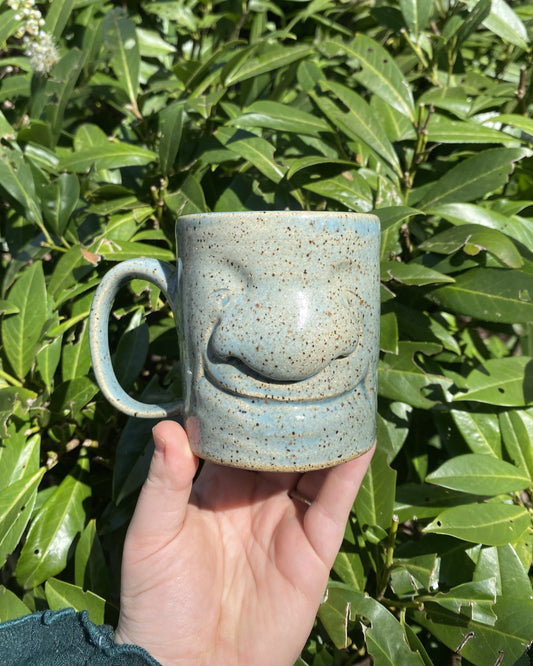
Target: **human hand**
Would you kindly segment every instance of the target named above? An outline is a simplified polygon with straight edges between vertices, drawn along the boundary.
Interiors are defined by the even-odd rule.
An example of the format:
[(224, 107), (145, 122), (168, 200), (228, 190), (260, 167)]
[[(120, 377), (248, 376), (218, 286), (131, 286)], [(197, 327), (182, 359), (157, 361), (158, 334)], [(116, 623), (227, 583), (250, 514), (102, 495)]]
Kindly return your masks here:
[(373, 454), (372, 450), (352, 461), (329, 469), (303, 473), (254, 472), (206, 463), (193, 486), (193, 480), (198, 464), (182, 428), (172, 421), (163, 421), (154, 428), (155, 453), (127, 535), (123, 556), (120, 618), (114, 642), (140, 645), (164, 666), (190, 665), (253, 666), (293, 666), (308, 637), (327, 584), (329, 572), (341, 544), (349, 512)]

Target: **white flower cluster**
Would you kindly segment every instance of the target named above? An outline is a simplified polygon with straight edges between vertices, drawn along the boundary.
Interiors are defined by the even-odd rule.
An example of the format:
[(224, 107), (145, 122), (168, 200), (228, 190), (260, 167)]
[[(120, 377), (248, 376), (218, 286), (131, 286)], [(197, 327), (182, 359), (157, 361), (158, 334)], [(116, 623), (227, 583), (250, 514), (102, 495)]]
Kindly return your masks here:
[(59, 54), (53, 36), (42, 29), (45, 22), (39, 9), (35, 7), (35, 0), (8, 0), (8, 5), (16, 12), (15, 19), (22, 22), (15, 36), (22, 39), (25, 46), (25, 53), (30, 59), (31, 66), (37, 73), (44, 74), (49, 73), (59, 59)]

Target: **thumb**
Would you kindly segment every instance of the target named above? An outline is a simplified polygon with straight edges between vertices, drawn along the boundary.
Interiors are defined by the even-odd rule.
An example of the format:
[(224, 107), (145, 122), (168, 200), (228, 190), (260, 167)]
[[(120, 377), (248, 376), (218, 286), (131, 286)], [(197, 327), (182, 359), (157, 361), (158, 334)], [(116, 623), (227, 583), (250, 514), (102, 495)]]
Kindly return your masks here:
[(198, 459), (191, 451), (186, 433), (178, 424), (172, 421), (162, 421), (155, 426), (153, 430), (155, 449), (147, 478), (141, 491), (128, 533), (128, 540), (132, 540), (138, 548), (156, 548), (166, 543), (180, 532), (185, 518), (194, 476), (198, 466)]

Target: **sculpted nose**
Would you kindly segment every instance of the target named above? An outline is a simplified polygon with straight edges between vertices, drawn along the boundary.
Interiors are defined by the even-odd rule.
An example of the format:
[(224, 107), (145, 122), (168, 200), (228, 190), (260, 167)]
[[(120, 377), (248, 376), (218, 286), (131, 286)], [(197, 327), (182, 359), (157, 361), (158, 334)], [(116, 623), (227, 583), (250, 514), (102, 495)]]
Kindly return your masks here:
[(212, 350), (216, 356), (230, 362), (236, 359), (244, 364), (255, 373), (275, 381), (301, 381), (318, 373), (334, 359), (348, 355), (356, 348), (358, 341), (358, 321), (355, 313), (341, 295), (325, 297), (322, 290), (305, 289), (281, 290), (278, 296), (252, 289), (249, 294), (242, 296), (226, 309), (212, 336)]

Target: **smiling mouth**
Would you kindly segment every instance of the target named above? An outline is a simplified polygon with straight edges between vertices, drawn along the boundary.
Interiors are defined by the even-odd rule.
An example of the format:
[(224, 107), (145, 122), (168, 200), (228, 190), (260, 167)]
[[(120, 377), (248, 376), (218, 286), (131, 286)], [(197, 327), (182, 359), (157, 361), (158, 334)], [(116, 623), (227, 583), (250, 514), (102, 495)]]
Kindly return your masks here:
[(367, 374), (368, 368), (363, 368), (356, 353), (346, 357), (336, 359), (316, 374), (303, 380), (279, 381), (261, 375), (236, 358), (226, 360), (203, 356), (203, 373), (206, 379), (219, 390), (246, 399), (257, 399), (296, 403), (307, 402), (323, 402), (352, 392)]

